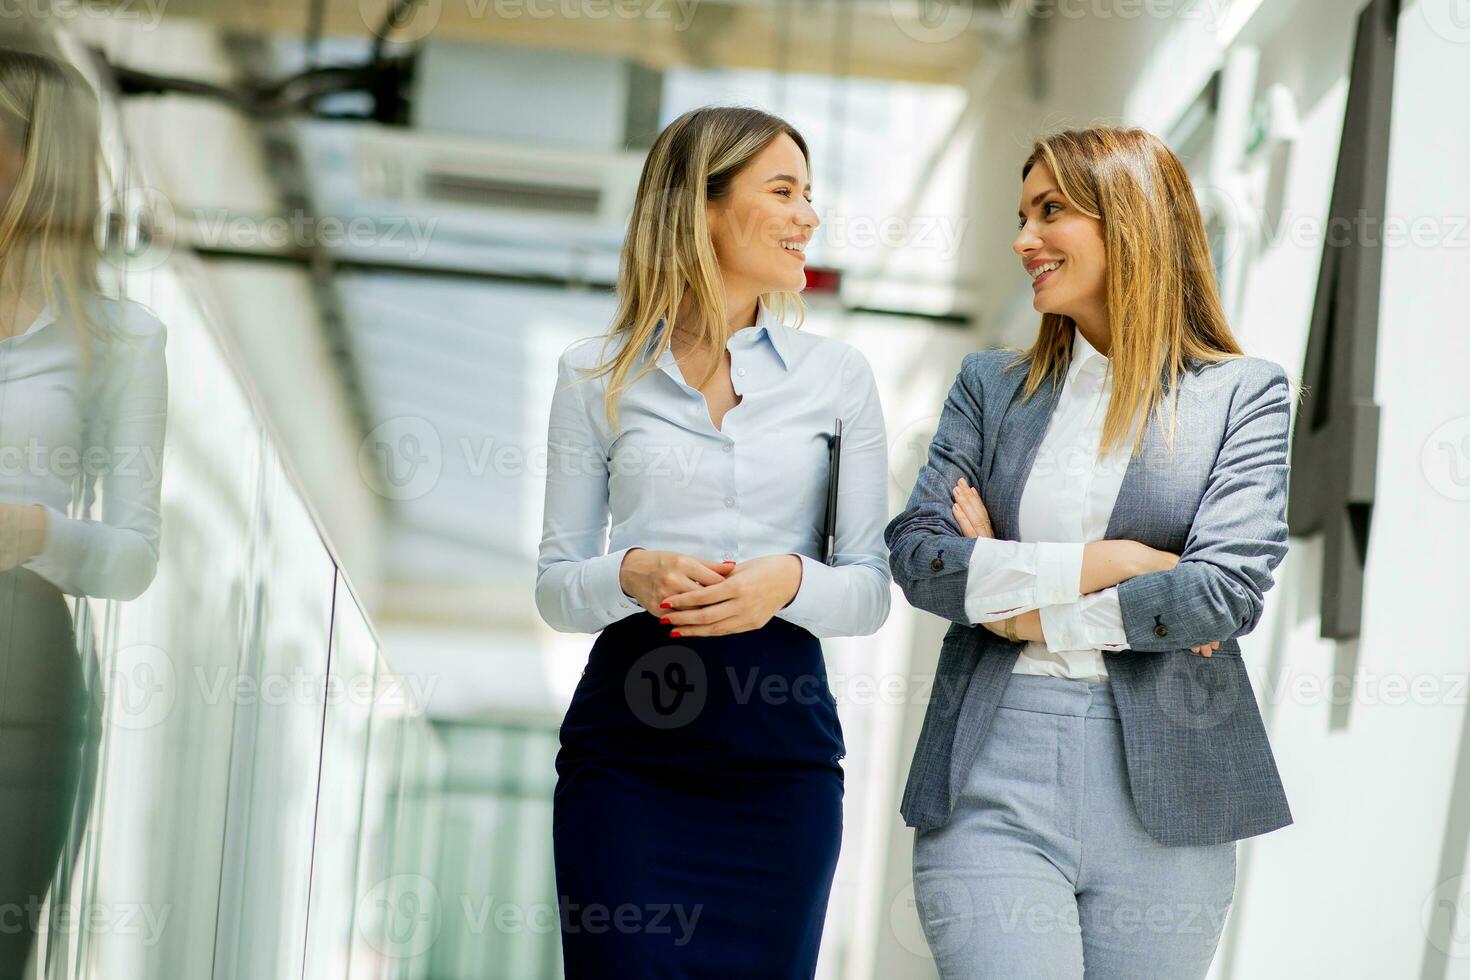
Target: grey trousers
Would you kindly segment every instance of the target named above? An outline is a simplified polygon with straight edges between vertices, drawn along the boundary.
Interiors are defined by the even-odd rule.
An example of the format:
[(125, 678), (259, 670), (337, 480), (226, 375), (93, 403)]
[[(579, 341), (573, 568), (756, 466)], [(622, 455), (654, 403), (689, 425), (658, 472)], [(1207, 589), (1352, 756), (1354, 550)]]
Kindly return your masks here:
[(949, 823), (916, 836), (913, 854), (915, 895), (924, 932), (943, 979), (1046, 980), (1188, 980), (1205, 977), (1219, 941), (1235, 887), (1236, 843), (1168, 848), (1149, 836), (1136, 815), (1128, 784), (1121, 726), (1109, 684), (1016, 673), (1011, 679)]

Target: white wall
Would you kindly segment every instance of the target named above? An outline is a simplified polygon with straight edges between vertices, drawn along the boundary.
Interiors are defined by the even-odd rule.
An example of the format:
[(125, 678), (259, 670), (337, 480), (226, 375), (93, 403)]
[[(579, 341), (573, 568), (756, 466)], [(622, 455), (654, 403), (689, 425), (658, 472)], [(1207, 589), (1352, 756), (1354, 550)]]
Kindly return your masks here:
[[(1467, 769), (1467, 645), (1453, 627), (1467, 591), (1464, 557), (1470, 546), (1470, 454), (1470, 403), (1463, 386), (1470, 353), (1465, 311), (1470, 305), (1470, 116), (1450, 109), (1451, 95), (1470, 86), (1470, 23), (1450, 17), (1451, 0), (1422, 0), (1405, 6), (1398, 36), (1387, 213), (1391, 219), (1429, 222), (1437, 242), (1389, 244), (1384, 253), (1376, 393), (1382, 411), (1375, 513), (1370, 539), (1362, 637), (1353, 645), (1317, 640), (1321, 541), (1295, 542), (1249, 659), (1269, 662), (1276, 687), (1268, 723), (1297, 823), (1252, 843), (1221, 977), (1300, 976), (1470, 978), (1470, 949), (1461, 919), (1470, 912), (1465, 875)], [(1305, 306), (1296, 291), (1310, 287), (1280, 269), (1260, 289), (1248, 321), (1256, 338), (1300, 330), (1299, 318), (1272, 315), (1287, 300), (1287, 315)], [(1280, 40), (1284, 67), (1290, 36), (1305, 37), (1342, 15), (1335, 13), (1294, 23)], [(1302, 198), (1326, 198), (1331, 173), (1302, 178)], [(1343, 696), (1312, 696), (1314, 682)]]

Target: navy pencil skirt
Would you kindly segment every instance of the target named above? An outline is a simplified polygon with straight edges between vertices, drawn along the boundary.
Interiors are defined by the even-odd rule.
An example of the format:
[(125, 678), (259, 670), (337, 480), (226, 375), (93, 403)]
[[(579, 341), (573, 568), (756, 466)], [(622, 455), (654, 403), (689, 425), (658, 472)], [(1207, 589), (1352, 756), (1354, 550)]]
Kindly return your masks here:
[(844, 742), (818, 639), (805, 630), (776, 618), (759, 630), (727, 636), (669, 639), (669, 627), (644, 611), (610, 625), (598, 636), (561, 728), (553, 811), (554, 855), (566, 978), (811, 978), (841, 841)]

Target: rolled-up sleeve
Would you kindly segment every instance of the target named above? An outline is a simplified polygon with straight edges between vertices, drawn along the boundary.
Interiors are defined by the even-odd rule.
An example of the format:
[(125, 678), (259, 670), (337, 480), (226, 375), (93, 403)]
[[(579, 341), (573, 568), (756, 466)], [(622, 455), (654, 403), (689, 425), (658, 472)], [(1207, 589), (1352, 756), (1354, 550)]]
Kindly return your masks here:
[(1080, 543), (1056, 542), (1021, 542), (979, 538), (971, 555), (966, 585), (965, 612), (973, 624), (992, 622), (1045, 606), (1075, 602), (1079, 597), (1084, 545)]
[(1080, 597), (1075, 601), (1053, 605), (1043, 605), (1040, 609), (1040, 618), (1046, 645), (1051, 652), (1077, 650), (1102, 650), (1115, 652), (1127, 649), (1127, 640), (1116, 586)]
[(987, 355), (973, 351), (967, 354), (946, 398), (938, 424), (905, 509), (890, 520), (884, 531), (894, 578), (912, 606), (968, 627), (976, 622), (969, 614), (968, 568), (975, 551), (991, 547), (992, 539), (966, 538), (953, 518), (951, 489), (962, 475), (973, 486), (979, 487), (978, 469), (984, 453), (983, 420), (982, 359)]
[(1289, 548), (1287, 523), (1288, 445), (1292, 403), (1287, 377), (1279, 365), (1269, 363), (1245, 376), (1236, 390), (1222, 444), (1177, 566), (1131, 578), (1117, 586), (1123, 623), (1131, 649), (1156, 652), (1184, 649), (1249, 633), (1258, 623), (1264, 608), (1264, 594), (1273, 586), (1273, 572)]
[(867, 360), (856, 349), (848, 348), (841, 373), (845, 401), (833, 566), (801, 554), (802, 580), (795, 598), (775, 615), (820, 637), (871, 635), (885, 623), (891, 604), (891, 577), (883, 533), (887, 518), (888, 457), (886, 428), (876, 383)]
[(563, 353), (558, 365), (558, 377), (550, 412), (547, 442), (547, 466), (542, 535), (538, 553), (535, 601), (539, 613), (546, 623), (559, 632), (596, 632), (643, 609), (620, 588), (620, 570), (627, 548), (604, 554), (609, 523), (607, 457), (590, 416), (588, 397), (597, 390), (595, 384), (574, 384), (579, 374)]

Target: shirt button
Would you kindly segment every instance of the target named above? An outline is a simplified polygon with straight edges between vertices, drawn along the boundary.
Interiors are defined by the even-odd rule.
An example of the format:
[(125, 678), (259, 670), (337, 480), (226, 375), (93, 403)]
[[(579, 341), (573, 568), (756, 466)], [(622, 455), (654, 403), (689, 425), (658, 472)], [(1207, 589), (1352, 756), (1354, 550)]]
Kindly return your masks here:
[(724, 501), (724, 505), (728, 508), (734, 507), (735, 503), (734, 498), (730, 497), (726, 497)]
[(731, 453), (733, 450), (733, 445), (728, 442), (722, 445), (722, 450), (727, 453)]
[(746, 373), (746, 369), (742, 367), (737, 369), (737, 374), (743, 377)]
[(1166, 637), (1169, 632), (1168, 628), (1161, 624), (1155, 627), (1154, 630), (1155, 635), (1161, 638)]
[(727, 552), (723, 556), (723, 561), (729, 561), (733, 560), (731, 553)]
[(931, 568), (936, 571), (942, 570), (944, 566), (943, 558), (935, 557), (931, 562)]

